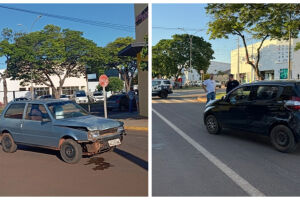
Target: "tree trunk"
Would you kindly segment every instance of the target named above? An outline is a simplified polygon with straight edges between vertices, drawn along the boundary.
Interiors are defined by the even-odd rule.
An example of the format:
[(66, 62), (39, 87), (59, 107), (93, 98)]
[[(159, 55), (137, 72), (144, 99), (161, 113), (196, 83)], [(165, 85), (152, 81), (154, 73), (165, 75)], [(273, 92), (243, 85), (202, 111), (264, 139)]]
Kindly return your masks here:
[(7, 90), (7, 86), (6, 75), (4, 74), (2, 78), (3, 80), (3, 87), (4, 93), (3, 102), (5, 106), (6, 106), (8, 102), (7, 93), (8, 93)]
[(52, 90), (52, 95), (56, 98), (54, 99), (59, 99), (60, 97), (59, 90), (56, 89), (55, 86), (51, 86)]

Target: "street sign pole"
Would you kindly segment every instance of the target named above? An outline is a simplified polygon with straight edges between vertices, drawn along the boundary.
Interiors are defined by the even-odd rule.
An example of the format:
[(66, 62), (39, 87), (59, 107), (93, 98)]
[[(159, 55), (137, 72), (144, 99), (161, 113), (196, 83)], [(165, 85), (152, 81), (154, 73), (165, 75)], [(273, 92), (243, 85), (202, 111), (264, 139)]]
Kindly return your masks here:
[(106, 119), (107, 117), (107, 102), (106, 91), (105, 89), (109, 83), (109, 80), (107, 76), (106, 75), (102, 75), (99, 77), (99, 81), (100, 87), (101, 85), (103, 89), (104, 101), (104, 115)]
[(103, 87), (104, 102), (104, 113), (106, 119), (107, 117), (107, 97), (105, 87)]

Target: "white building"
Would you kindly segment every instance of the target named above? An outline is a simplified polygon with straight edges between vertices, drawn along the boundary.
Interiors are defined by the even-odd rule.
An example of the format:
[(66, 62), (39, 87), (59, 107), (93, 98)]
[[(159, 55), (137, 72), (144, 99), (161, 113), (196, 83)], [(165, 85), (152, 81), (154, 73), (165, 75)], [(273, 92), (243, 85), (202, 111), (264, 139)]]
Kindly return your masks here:
[[(261, 48), (261, 52), (259, 65), (259, 69), (262, 73), (265, 79), (266, 80), (270, 80), (287, 79), (288, 69), (288, 41), (270, 40), (266, 40)], [(234, 74), (236, 79), (240, 79), (242, 83), (243, 82), (251, 82), (257, 79), (255, 72), (251, 65), (246, 64), (245, 47), (240, 47), (238, 52), (238, 49), (231, 51), (231, 73)], [(292, 79), (300, 79), (300, 51), (294, 52), (295, 43), (300, 42), (300, 39), (291, 39), (291, 51)], [(260, 42), (246, 46), (249, 53), (250, 60), (255, 61), (256, 55), (256, 50), (259, 46)]]
[[(230, 64), (228, 63), (221, 62), (211, 61), (209, 68), (207, 70), (206, 74), (213, 74), (217, 75), (221, 72), (225, 73), (229, 71), (230, 69)], [(193, 82), (201, 80), (201, 75), (194, 69), (183, 69), (182, 72), (183, 74), (181, 78), (182, 78), (182, 84), (184, 85), (189, 84)], [(224, 80), (218, 80), (222, 82)]]
[[(15, 80), (7, 79), (8, 101), (9, 101), (13, 100), (14, 96), (15, 98), (22, 97), (31, 97), (30, 88), (30, 83), (24, 86), (20, 85), (21, 81), (17, 80)], [(77, 90), (85, 90), (86, 92), (87, 84), (86, 77), (82, 76), (79, 78), (71, 77), (66, 79), (63, 87), (62, 88), (62, 94), (71, 95)], [(53, 95), (51, 88), (45, 85), (41, 85), (33, 84), (34, 86), (35, 92), (37, 96), (51, 94)], [(0, 103), (3, 103), (3, 80), (0, 80)], [(51, 78), (55, 86), (59, 87), (59, 80), (57, 76), (56, 76), (51, 77)], [(4, 70), (3, 68), (0, 72), (2, 73)]]

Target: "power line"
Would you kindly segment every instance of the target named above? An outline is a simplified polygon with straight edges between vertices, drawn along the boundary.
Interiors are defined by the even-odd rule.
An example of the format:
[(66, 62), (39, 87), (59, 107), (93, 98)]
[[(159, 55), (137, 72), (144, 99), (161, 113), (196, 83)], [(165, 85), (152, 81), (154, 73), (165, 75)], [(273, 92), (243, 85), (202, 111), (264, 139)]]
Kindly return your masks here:
[(204, 29), (189, 28), (179, 27), (165, 27), (159, 26), (155, 26), (151, 28), (155, 29), (159, 29), (170, 30), (183, 30), (183, 29), (187, 31), (199, 31), (199, 30), (203, 31)]
[(108, 28), (118, 30), (129, 32), (134, 32), (134, 26), (118, 24), (111, 23), (100, 21), (89, 20), (72, 17), (47, 13), (29, 10), (25, 9), (17, 8), (1, 5), (0, 4), (0, 8), (2, 8), (16, 11), (29, 13), (32, 14), (46, 16), (63, 20), (73, 21), (74, 22), (91, 25)]

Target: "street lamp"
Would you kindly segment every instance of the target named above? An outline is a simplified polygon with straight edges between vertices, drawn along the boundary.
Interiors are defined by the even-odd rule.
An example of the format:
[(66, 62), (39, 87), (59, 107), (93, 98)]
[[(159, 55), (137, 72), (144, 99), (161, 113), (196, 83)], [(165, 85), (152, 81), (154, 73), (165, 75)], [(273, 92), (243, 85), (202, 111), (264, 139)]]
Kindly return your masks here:
[[(31, 86), (30, 85), (31, 95), (31, 99), (33, 100), (35, 98), (34, 95), (33, 78), (33, 70), (31, 67), (31, 78), (30, 82)], [(31, 33), (32, 29), (34, 25), (42, 16), (43, 15), (40, 15), (36, 17), (32, 24), (30, 28), (30, 30), (28, 33), (28, 29), (25, 25), (21, 24), (18, 24), (18, 26), (24, 26), (26, 29), (27, 34)]]

